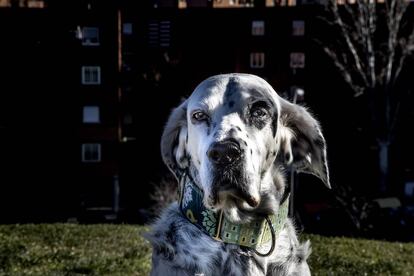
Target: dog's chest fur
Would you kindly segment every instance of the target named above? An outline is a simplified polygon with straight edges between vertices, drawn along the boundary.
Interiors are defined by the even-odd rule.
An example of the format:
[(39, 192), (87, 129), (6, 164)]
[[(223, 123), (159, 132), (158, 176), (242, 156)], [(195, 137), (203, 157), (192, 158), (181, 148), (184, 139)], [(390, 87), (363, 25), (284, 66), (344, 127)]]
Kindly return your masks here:
[(225, 244), (213, 239), (187, 220), (180, 212), (178, 205), (174, 202), (153, 225), (150, 233), (146, 233), (146, 238), (153, 244), (153, 268), (152, 275), (267, 275), (309, 275), (309, 270), (305, 260), (310, 253), (308, 242), (300, 246), (290, 220), (287, 222), (285, 228), (279, 235), (276, 242), (276, 249), (270, 257), (259, 257), (250, 250), (241, 248), (237, 245)]

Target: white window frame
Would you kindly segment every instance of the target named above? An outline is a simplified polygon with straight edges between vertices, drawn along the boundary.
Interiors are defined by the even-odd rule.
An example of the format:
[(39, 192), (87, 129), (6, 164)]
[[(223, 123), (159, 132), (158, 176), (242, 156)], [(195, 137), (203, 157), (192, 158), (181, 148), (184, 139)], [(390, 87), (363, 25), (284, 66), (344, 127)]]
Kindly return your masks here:
[[(83, 85), (100, 85), (101, 83), (101, 67), (99, 66), (82, 66), (81, 71), (81, 80)], [(87, 80), (86, 75), (87, 70), (93, 70), (91, 69), (96, 70), (97, 74), (97, 80), (95, 81)]]
[(252, 36), (264, 36), (265, 34), (265, 21), (263, 20), (253, 20), (252, 23), (252, 27), (251, 32)]
[[(85, 163), (96, 163), (101, 162), (101, 144), (99, 143), (86, 143), (82, 144), (82, 162)], [(97, 158), (95, 159), (87, 159), (86, 156), (87, 150), (89, 150), (91, 149), (87, 147), (96, 147), (97, 153)]]
[(259, 68), (264, 68), (265, 66), (265, 53), (263, 52), (253, 52), (251, 53), (250, 54), (250, 68), (258, 69)]
[[(97, 27), (83, 27), (82, 30), (82, 45), (85, 46), (99, 46), (100, 44), (99, 28)], [(91, 31), (95, 31), (96, 33), (96, 41), (91, 41), (91, 38), (86, 37), (85, 33), (86, 34), (88, 30)]]
[(101, 123), (100, 118), (100, 108), (99, 106), (95, 106), (90, 105), (86, 106), (83, 106), (82, 115), (83, 113), (83, 120), (82, 118), (83, 123), (88, 124), (97, 124)]

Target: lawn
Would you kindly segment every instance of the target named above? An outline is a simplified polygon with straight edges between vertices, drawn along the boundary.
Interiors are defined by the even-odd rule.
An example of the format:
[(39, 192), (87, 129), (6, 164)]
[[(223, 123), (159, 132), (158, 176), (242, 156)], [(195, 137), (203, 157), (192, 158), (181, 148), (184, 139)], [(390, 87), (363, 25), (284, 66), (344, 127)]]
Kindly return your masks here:
[[(0, 275), (144, 275), (148, 274), (150, 267), (150, 248), (147, 242), (139, 235), (146, 229), (142, 226), (126, 225), (87, 225), (65, 224), (47, 224), (29, 225), (0, 225)], [(345, 238), (329, 238), (316, 235), (302, 235), (302, 238), (312, 240), (313, 253), (309, 261), (313, 275), (414, 275), (414, 244), (398, 243)]]

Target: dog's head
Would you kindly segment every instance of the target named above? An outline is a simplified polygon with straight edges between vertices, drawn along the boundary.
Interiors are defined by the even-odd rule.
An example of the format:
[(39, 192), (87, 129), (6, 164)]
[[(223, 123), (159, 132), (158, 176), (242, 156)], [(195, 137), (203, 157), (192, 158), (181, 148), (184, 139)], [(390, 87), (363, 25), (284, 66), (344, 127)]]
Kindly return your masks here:
[(223, 209), (230, 220), (237, 221), (248, 219), (253, 212), (270, 212), (277, 208), (277, 203), (283, 193), (284, 185), (281, 169), (291, 164), (300, 171), (316, 175), (329, 187), (329, 179), (327, 166), (325, 141), (318, 123), (305, 108), (290, 103), (280, 97), (266, 81), (256, 76), (244, 74), (230, 74), (214, 76), (202, 82), (195, 90), (190, 97), (172, 112), (162, 135), (161, 148), (163, 160), (173, 173), (187, 168), (204, 193), (204, 204), (211, 209)]

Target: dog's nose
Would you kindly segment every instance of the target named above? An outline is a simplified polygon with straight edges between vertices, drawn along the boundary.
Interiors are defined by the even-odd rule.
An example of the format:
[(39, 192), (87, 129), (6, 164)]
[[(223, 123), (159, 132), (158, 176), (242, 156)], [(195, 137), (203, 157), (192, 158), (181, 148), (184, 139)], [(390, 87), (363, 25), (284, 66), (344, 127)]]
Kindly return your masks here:
[(207, 152), (207, 154), (211, 162), (215, 163), (217, 165), (228, 165), (235, 162), (235, 161), (239, 159), (241, 155), (241, 151), (240, 147), (238, 143), (232, 140), (228, 141), (216, 142), (212, 144)]

